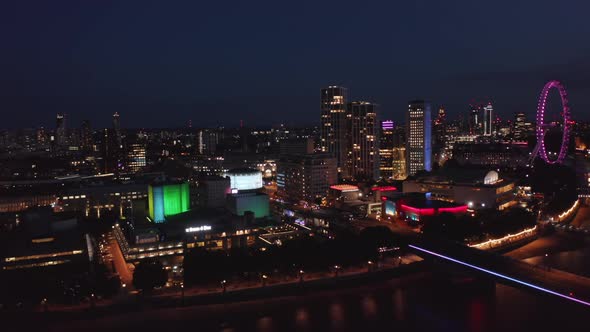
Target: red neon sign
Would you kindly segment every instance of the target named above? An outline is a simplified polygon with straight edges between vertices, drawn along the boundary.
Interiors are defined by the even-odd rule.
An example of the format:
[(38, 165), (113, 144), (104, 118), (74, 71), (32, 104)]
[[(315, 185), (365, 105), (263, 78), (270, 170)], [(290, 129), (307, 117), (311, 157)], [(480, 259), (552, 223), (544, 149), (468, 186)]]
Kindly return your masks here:
[(434, 208), (415, 208), (401, 203), (401, 209), (406, 212), (411, 212), (417, 214), (421, 216), (430, 216), (446, 212), (447, 213), (465, 213), (468, 209), (467, 205), (463, 205), (455, 207), (445, 207), (436, 209)]
[(378, 191), (382, 192), (387, 191), (396, 191), (397, 189), (396, 187), (392, 186), (376, 186), (378, 187), (374, 187), (370, 190), (374, 191)]
[(461, 213), (466, 212), (468, 208), (467, 205), (461, 205), (463, 206), (452, 207), (440, 208), (438, 209), (439, 213), (447, 212), (450, 213)]

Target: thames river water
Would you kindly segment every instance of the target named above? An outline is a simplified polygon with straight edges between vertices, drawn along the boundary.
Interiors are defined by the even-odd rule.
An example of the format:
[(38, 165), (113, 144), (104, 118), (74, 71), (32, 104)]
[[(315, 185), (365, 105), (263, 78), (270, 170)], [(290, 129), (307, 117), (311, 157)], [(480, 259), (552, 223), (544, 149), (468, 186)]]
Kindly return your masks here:
[(394, 331), (588, 331), (590, 322), (590, 308), (563, 300), (501, 285), (473, 289), (459, 285), (439, 281), (431, 273), (346, 289), (324, 291), (303, 296), (296, 296), (236, 303), (138, 312), (101, 318), (94, 321), (82, 321), (52, 326), (49, 330), (60, 331), (128, 331), (132, 330), (187, 331)]

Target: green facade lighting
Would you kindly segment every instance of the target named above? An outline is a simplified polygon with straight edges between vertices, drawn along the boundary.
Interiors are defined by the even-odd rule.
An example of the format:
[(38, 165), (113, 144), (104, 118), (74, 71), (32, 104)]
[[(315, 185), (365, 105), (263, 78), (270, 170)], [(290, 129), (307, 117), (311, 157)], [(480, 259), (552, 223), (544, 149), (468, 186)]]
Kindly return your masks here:
[(247, 194), (245, 195), (237, 195), (232, 197), (232, 203), (230, 209), (235, 214), (239, 216), (243, 216), (246, 211), (250, 211), (254, 213), (255, 218), (262, 218), (270, 216), (269, 199), (267, 195), (253, 194)]
[(188, 183), (180, 183), (178, 184), (152, 185), (149, 186), (149, 213), (150, 217), (154, 222), (159, 223), (164, 222), (166, 217), (189, 211), (190, 203), (189, 187)]

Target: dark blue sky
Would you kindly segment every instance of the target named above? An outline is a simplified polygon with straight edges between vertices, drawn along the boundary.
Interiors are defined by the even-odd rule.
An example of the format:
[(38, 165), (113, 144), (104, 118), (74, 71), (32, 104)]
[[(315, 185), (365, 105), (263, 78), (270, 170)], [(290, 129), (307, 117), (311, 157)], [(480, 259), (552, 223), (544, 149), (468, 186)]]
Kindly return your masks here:
[(380, 117), (401, 120), (408, 100), (419, 97), (431, 100), (434, 105), (445, 104), (452, 116), (465, 111), (471, 99), (491, 99), (500, 115), (521, 111), (534, 114), (537, 96), (546, 79), (561, 79), (568, 88), (574, 119), (585, 119), (590, 107), (590, 4), (585, 1), (546, 0), (526, 1), (329, 1), (137, 1), (107, 0), (45, 1), (10, 0), (0, 3), (0, 111), (11, 116), (0, 127), (54, 126), (55, 112), (67, 112), (72, 126), (79, 126), (82, 119), (89, 118), (96, 127), (110, 124), (110, 114), (120, 111), (123, 127), (183, 126), (191, 118), (194, 126), (224, 125), (236, 126), (241, 118), (249, 125), (267, 125), (275, 123), (308, 124), (319, 122), (319, 89), (324, 85), (339, 84), (348, 87), (352, 98), (380, 103)]

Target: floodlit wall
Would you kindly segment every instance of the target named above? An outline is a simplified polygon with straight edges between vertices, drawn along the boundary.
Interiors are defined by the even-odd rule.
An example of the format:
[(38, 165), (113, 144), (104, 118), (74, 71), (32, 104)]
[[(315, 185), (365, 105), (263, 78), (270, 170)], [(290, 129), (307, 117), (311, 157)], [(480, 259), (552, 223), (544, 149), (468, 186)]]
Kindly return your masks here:
[(189, 189), (188, 183), (182, 183), (180, 184), (174, 184), (149, 186), (149, 215), (152, 220), (157, 223), (165, 222), (165, 216), (170, 216), (188, 211), (190, 206)]

